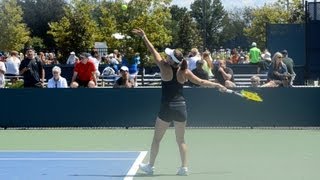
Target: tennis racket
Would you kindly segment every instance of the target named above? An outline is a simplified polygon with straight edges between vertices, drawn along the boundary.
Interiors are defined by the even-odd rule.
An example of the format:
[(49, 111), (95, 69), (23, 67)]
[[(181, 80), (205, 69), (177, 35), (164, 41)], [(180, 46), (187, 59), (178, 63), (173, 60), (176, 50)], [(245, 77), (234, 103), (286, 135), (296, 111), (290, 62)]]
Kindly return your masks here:
[(248, 91), (246, 90), (236, 91), (228, 89), (226, 92), (232, 94), (234, 94), (247, 99), (253, 101), (257, 102), (261, 102), (264, 100), (255, 92)]

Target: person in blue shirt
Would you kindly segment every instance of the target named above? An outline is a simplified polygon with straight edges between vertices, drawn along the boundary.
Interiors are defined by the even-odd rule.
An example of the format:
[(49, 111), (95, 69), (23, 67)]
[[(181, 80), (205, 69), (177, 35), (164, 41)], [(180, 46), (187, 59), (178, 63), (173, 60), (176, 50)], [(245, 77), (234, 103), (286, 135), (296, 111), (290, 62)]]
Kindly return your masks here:
[(122, 66), (124, 66), (128, 67), (130, 76), (134, 81), (136, 85), (137, 83), (137, 77), (139, 70), (138, 66), (140, 63), (140, 57), (139, 53), (136, 53), (130, 46), (127, 51), (122, 58)]

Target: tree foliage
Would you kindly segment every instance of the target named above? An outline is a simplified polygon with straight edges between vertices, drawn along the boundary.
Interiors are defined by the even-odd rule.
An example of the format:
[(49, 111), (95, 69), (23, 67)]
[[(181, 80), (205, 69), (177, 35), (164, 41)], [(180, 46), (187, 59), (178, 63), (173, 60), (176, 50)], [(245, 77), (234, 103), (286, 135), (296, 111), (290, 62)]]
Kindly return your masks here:
[(200, 32), (198, 31), (196, 23), (193, 20), (190, 14), (188, 13), (187, 13), (181, 17), (181, 19), (178, 24), (179, 26), (178, 32), (177, 34), (176, 47), (180, 47), (181, 48), (187, 52), (189, 52), (192, 48), (196, 47), (198, 48), (202, 47), (202, 40)]
[(92, 12), (95, 8), (94, 4), (87, 0), (86, 1), (78, 0), (72, 0), (68, 6), (64, 8), (65, 12), (65, 16), (61, 20), (57, 22), (53, 22), (49, 24), (50, 29), (47, 33), (53, 36), (57, 46), (61, 49), (63, 55), (67, 54), (68, 52), (73, 51), (79, 52), (89, 48), (93, 48), (95, 41), (101, 39), (101, 35), (98, 28), (98, 24), (94, 21), (92, 16)]
[(135, 50), (140, 53), (143, 59), (142, 64), (147, 65), (151, 62), (148, 62), (149, 59), (144, 58), (148, 53), (147, 49), (143, 42), (140, 38), (135, 36), (131, 33), (132, 29), (137, 28), (143, 28), (147, 35), (149, 39), (158, 50), (160, 51), (170, 44), (172, 40), (171, 31), (169, 28), (171, 21), (171, 16), (170, 11), (168, 7), (170, 1), (166, 0), (151, 0), (153, 1), (145, 0), (138, 0), (134, 1), (130, 1), (128, 5), (128, 13), (125, 14), (127, 21), (121, 25), (124, 26), (120, 29), (123, 33), (130, 36), (130, 38), (126, 39), (124, 46), (127, 47), (131, 47)]
[(288, 1), (284, 0), (278, 0), (278, 2), (271, 4), (267, 4), (260, 8), (254, 9), (252, 12), (253, 19), (249, 27), (245, 28), (245, 33), (251, 40), (256, 42), (260, 48), (264, 48), (266, 43), (266, 24), (278, 24), (297, 23), (301, 23), (304, 17), (303, 15), (303, 8), (301, 4), (300, 5), (301, 1), (297, 0)]
[(4, 0), (0, 1), (0, 27), (1, 31), (0, 38), (0, 49), (3, 50), (7, 51), (14, 50), (22, 50), (26, 42), (28, 42), (30, 33), (28, 29), (24, 23), (22, 21), (22, 17), (23, 13), (21, 7), (17, 5), (17, 4), (16, 0)]
[(181, 8), (175, 5), (174, 5), (170, 7), (170, 12), (172, 16), (171, 31), (172, 29), (172, 47), (175, 48), (181, 48), (186, 51), (192, 50), (190, 49), (194, 47), (200, 48), (202, 45), (202, 39), (201, 34), (197, 27), (197, 24), (191, 16), (190, 11), (189, 12), (187, 8)]
[(107, 1), (103, 1), (99, 7), (98, 6), (97, 12), (98, 18), (97, 16), (97, 21), (101, 35), (101, 39), (99, 41), (107, 43), (108, 47), (112, 47), (113, 49), (117, 49), (121, 47), (121, 45), (119, 41), (114, 37), (113, 38), (113, 34), (117, 33), (117, 21), (116, 16), (114, 13), (114, 9), (117, 7), (112, 3)]
[(242, 47), (247, 47), (249, 42), (248, 42), (247, 38), (244, 33), (244, 29), (249, 26), (248, 25), (250, 21), (249, 22), (248, 18), (251, 18), (246, 16), (246, 14), (248, 10), (247, 8), (244, 8), (240, 9), (233, 9), (232, 11), (228, 12), (228, 16), (224, 19), (223, 24), (224, 27), (220, 38), (222, 43), (225, 47), (229, 47), (234, 48), (239, 46)]
[(198, 24), (199, 30), (200, 30), (204, 40), (204, 48), (208, 48), (211, 50), (216, 46), (217, 46), (222, 43), (221, 42), (220, 36), (222, 32), (223, 28), (223, 22), (226, 17), (226, 12), (224, 9), (220, 0), (195, 0), (191, 5), (191, 11), (192, 17), (194, 17)]
[(49, 26), (48, 23), (56, 21), (58, 21), (62, 18), (64, 14), (64, 10), (63, 9), (66, 5), (66, 4), (65, 0), (18, 0), (18, 4), (22, 7), (24, 13), (23, 18), (24, 21), (30, 29), (32, 37), (37, 37), (43, 39), (43, 44), (44, 42), (45, 46), (50, 47), (54, 46), (54, 42), (52, 36), (47, 36), (47, 31), (49, 30)]

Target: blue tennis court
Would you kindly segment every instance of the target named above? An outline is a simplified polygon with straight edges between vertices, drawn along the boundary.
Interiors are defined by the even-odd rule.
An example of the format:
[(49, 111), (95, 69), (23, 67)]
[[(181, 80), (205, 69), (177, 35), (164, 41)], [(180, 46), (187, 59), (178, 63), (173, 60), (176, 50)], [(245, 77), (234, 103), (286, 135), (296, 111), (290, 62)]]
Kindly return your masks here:
[(38, 180), (42, 179), (51, 180), (72, 180), (74, 179), (81, 180), (110, 179), (118, 180), (122, 179), (129, 180), (134, 178), (132, 177), (136, 174), (139, 165), (147, 154), (146, 151), (137, 152), (131, 151), (126, 152), (108, 151), (34, 151), (0, 151), (0, 179), (6, 179), (23, 180), (27, 179)]

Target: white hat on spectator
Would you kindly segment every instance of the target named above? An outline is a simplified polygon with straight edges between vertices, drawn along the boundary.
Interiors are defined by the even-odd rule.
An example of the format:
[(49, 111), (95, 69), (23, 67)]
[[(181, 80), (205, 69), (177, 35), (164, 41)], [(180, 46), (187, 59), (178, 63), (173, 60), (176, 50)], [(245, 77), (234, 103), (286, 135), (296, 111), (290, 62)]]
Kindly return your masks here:
[(253, 42), (252, 45), (252, 47), (256, 47), (257, 46), (256, 42)]
[(129, 71), (128, 67), (126, 66), (122, 66), (120, 69), (120, 71)]
[(270, 61), (271, 61), (271, 54), (267, 52), (268, 53), (264, 53), (263, 58), (264, 59)]

